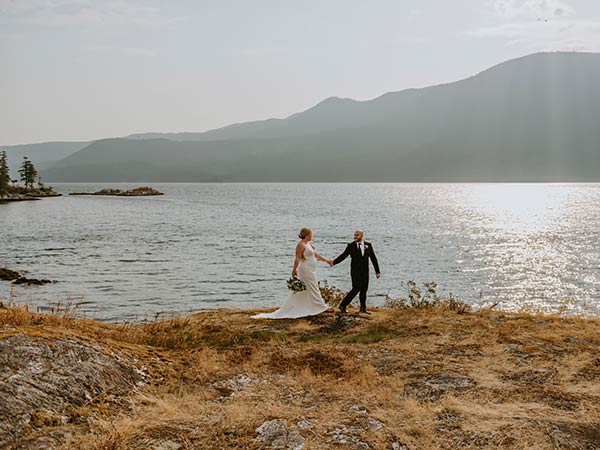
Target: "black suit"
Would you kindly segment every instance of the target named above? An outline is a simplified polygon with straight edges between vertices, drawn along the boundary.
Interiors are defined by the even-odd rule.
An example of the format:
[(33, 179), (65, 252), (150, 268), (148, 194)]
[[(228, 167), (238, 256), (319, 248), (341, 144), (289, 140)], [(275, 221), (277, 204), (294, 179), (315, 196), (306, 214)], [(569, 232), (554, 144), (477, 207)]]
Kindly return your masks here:
[(377, 274), (380, 273), (379, 265), (372, 246), (369, 242), (364, 241), (364, 256), (360, 249), (357, 242), (354, 241), (348, 244), (344, 252), (333, 261), (334, 265), (341, 263), (349, 256), (351, 257), (351, 268), (352, 290), (345, 296), (340, 305), (340, 309), (345, 309), (348, 304), (353, 300), (356, 295), (360, 293), (360, 311), (366, 311), (366, 302), (369, 279), (369, 259), (371, 260)]

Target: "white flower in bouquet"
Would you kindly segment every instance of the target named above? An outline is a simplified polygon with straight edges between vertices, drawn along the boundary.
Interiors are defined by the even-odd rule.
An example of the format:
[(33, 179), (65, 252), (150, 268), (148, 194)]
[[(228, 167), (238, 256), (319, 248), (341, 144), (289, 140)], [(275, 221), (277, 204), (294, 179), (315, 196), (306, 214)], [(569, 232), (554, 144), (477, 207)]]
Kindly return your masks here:
[(306, 286), (304, 282), (296, 277), (291, 277), (287, 282), (288, 289), (292, 290), (294, 292), (300, 292), (306, 290)]

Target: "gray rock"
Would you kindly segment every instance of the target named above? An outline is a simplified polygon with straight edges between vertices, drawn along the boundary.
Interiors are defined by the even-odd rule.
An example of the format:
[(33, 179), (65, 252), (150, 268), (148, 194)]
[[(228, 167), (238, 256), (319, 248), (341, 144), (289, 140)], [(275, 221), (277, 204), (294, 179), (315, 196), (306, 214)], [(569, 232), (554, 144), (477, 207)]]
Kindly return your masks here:
[(398, 442), (393, 442), (391, 446), (391, 450), (409, 450), (408, 446), (402, 444)]
[(520, 344), (514, 344), (510, 343), (512, 344), (506, 344), (506, 349), (510, 351), (521, 352), (523, 351), (523, 346)]
[(384, 427), (383, 423), (375, 419), (368, 417), (360, 417), (355, 420), (360, 424), (360, 426), (366, 430), (373, 431), (377, 431)]
[(362, 408), (358, 405), (352, 405), (349, 409), (348, 411), (353, 414), (361, 415), (365, 415), (368, 413), (367, 409), (363, 408)]
[(298, 390), (300, 391), (295, 391), (285, 396), (286, 401), (287, 400), (291, 400), (299, 398), (303, 398), (306, 394), (306, 391), (304, 390)]
[(275, 449), (300, 450), (304, 447), (304, 442), (305, 440), (298, 432), (294, 431), (290, 432), (287, 428), (287, 423), (285, 419), (276, 419), (264, 422), (256, 430), (257, 436), (255, 440), (268, 443), (270, 448)]
[(405, 395), (421, 399), (432, 400), (436, 400), (442, 397), (449, 392), (456, 394), (468, 391), (474, 387), (476, 383), (473, 379), (459, 374), (441, 373), (419, 379), (405, 385), (404, 390)]
[(260, 331), (270, 333), (275, 333), (279, 334), (284, 332), (285, 331), (281, 329), (274, 326), (266, 326), (254, 328), (255, 327), (251, 325), (244, 328), (253, 329), (256, 331)]
[(315, 425), (313, 420), (302, 418), (295, 426), (301, 429), (310, 429), (314, 428)]
[(136, 387), (146, 381), (145, 375), (126, 358), (96, 344), (74, 339), (47, 339), (20, 335), (16, 335), (5, 339), (0, 339), (0, 448), (7, 446), (19, 446), (20, 439), (23, 434), (42, 430), (46, 427), (56, 427), (72, 420), (65, 413), (67, 409), (92, 403), (98, 397), (109, 392), (114, 398), (130, 394)]
[(369, 445), (361, 440), (357, 435), (363, 431), (361, 428), (353, 427), (341, 427), (335, 429), (328, 433), (332, 442), (338, 444), (344, 445), (346, 448), (354, 450), (366, 450), (371, 449)]
[(175, 442), (170, 440), (166, 441), (165, 441), (158, 443), (158, 445), (154, 447), (155, 449), (156, 450), (178, 450), (182, 447), (181, 444)]
[(213, 383), (213, 387), (214, 387), (225, 397), (234, 396), (244, 390), (250, 385), (256, 382), (256, 380), (252, 379), (246, 373), (241, 373), (229, 379), (220, 381)]

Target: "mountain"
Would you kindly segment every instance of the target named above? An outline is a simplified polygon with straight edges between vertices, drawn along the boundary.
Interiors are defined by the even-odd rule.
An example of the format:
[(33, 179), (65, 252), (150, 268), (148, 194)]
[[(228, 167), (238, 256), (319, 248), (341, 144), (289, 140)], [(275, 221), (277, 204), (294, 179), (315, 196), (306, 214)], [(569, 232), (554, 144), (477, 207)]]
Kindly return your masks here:
[(249, 122), (229, 125), (222, 128), (212, 130), (200, 133), (189, 132), (177, 133), (151, 133), (133, 134), (126, 137), (130, 139), (146, 140), (153, 139), (167, 139), (177, 141), (206, 141), (226, 139), (234, 139), (242, 136), (246, 136), (256, 134), (268, 129), (284, 119), (271, 118), (266, 120)]
[(24, 156), (27, 156), (34, 164), (36, 168), (41, 169), (49, 167), (58, 161), (86, 147), (91, 142), (49, 142), (45, 143), (27, 144), (22, 145), (6, 146), (1, 147), (0, 150), (6, 150), (11, 177), (18, 178), (18, 168), (22, 162)]
[(540, 53), (505, 62), (464, 80), (437, 86), (388, 93), (369, 101), (329, 98), (309, 109), (286, 118), (237, 124), (203, 133), (133, 135), (128, 138), (99, 140), (65, 158), (44, 173), (45, 179), (59, 181), (421, 181), (600, 181), (600, 128), (597, 124), (600, 113), (600, 53)]

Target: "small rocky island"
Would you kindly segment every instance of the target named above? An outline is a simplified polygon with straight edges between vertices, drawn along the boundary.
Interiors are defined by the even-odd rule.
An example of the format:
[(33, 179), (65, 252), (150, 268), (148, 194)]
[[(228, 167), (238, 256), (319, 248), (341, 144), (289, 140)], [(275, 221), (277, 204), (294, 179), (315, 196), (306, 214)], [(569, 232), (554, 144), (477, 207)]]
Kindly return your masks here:
[(11, 186), (7, 191), (5, 196), (0, 199), (0, 203), (23, 201), (30, 201), (37, 200), (48, 197), (59, 197), (63, 195), (49, 186), (42, 186), (35, 188), (27, 188)]
[(77, 195), (79, 196), (86, 195), (117, 196), (151, 196), (164, 195), (164, 193), (158, 191), (150, 187), (137, 187), (137, 188), (126, 190), (107, 188), (93, 193), (79, 192), (70, 193), (69, 195)]
[(19, 179), (12, 179), (8, 163), (8, 159), (6, 151), (0, 151), (0, 204), (11, 202), (36, 200), (46, 197), (57, 197), (62, 195), (49, 186), (47, 186), (42, 182), (37, 170), (31, 160), (25, 156), (21, 165), (18, 171), (19, 175)]

